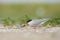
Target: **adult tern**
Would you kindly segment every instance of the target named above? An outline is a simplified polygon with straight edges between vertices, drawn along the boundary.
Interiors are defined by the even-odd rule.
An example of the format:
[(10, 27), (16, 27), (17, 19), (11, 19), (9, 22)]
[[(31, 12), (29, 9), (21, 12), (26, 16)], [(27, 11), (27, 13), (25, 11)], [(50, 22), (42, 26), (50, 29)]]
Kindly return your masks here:
[[(49, 18), (45, 18), (41, 19), (32, 19), (31, 21), (31, 19), (26, 22), (27, 25), (31, 27), (36, 27), (43, 24), (51, 19)], [(22, 26), (26, 26), (24, 23)]]

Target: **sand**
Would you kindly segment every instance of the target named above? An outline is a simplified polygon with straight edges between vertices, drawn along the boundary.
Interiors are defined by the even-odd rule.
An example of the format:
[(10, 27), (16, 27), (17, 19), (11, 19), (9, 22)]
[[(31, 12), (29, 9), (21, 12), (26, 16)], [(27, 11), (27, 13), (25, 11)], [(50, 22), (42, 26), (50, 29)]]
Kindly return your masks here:
[(15, 29), (9, 29), (3, 28), (5, 29), (0, 29), (0, 40), (60, 40), (60, 27), (53, 27), (49, 28), (41, 28), (37, 29), (27, 28)]

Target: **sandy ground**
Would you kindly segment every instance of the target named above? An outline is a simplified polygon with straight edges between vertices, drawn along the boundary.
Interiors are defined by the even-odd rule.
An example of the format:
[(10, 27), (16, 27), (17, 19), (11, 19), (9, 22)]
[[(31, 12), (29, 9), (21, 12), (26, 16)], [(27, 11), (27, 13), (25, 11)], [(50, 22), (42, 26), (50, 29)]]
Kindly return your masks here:
[(0, 29), (0, 40), (60, 40), (60, 27), (53, 27), (51, 28), (43, 28), (35, 29), (27, 28), (15, 29)]

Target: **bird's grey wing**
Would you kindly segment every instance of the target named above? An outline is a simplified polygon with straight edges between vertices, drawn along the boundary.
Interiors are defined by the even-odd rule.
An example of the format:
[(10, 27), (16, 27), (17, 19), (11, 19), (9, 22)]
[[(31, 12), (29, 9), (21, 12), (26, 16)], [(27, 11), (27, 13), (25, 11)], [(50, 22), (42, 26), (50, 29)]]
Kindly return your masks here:
[(45, 18), (40, 20), (40, 25), (41, 25), (48, 21), (49, 20), (51, 19), (49, 18)]

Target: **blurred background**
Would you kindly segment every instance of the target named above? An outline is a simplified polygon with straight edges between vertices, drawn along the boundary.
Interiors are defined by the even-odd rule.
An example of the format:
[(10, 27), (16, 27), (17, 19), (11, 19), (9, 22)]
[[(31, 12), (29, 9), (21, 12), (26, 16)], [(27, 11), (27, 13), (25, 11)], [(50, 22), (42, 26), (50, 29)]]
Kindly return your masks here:
[(22, 17), (26, 15), (27, 15), (32, 18), (43, 17), (60, 17), (60, 0), (0, 0), (0, 18), (4, 18), (11, 17), (13, 19), (21, 18)]

